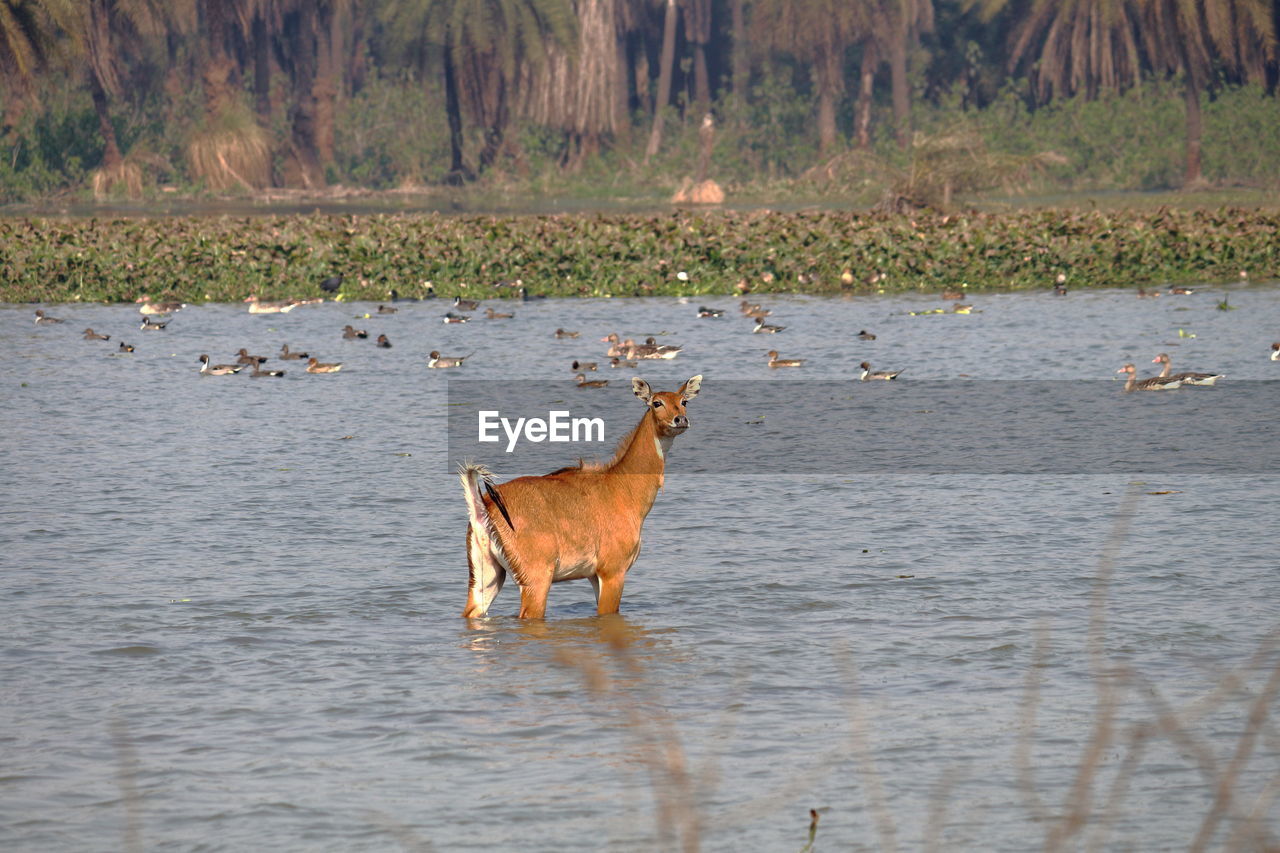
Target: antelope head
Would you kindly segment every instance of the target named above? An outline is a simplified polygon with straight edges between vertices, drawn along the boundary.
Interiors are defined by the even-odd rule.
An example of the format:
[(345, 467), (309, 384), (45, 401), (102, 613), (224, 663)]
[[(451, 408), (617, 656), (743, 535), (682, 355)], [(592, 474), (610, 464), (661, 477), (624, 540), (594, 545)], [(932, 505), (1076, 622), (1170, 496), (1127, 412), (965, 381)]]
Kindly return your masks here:
[(698, 374), (687, 381), (676, 392), (654, 392), (646, 381), (637, 377), (632, 380), (633, 393), (648, 405), (653, 415), (658, 436), (668, 440), (682, 433), (689, 428), (689, 420), (686, 413), (686, 404), (697, 395), (702, 377)]

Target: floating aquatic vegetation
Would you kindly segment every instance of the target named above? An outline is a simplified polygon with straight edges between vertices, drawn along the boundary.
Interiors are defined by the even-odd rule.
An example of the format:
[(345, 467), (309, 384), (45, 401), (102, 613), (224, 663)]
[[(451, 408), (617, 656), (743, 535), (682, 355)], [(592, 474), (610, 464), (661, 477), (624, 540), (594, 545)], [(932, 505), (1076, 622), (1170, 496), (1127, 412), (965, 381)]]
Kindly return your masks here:
[(1280, 278), (1280, 213), (1227, 208), (1222, 210), (1078, 211), (898, 215), (877, 213), (676, 211), (658, 215), (448, 216), (435, 214), (0, 220), (0, 301), (132, 301), (144, 295), (187, 302), (238, 301), (255, 292), (266, 300), (323, 296), (319, 282), (340, 274), (342, 299), (387, 300), (393, 288), (401, 297), (518, 297), (517, 288), (489, 286), (518, 279), (533, 295), (572, 296), (691, 295), (730, 292), (740, 281), (748, 292), (932, 292), (963, 286), (965, 292), (1052, 288), (1058, 275), (1069, 269), (1074, 287), (1118, 287), (1210, 281), (1236, 281), (1240, 268), (1251, 269), (1254, 281)]

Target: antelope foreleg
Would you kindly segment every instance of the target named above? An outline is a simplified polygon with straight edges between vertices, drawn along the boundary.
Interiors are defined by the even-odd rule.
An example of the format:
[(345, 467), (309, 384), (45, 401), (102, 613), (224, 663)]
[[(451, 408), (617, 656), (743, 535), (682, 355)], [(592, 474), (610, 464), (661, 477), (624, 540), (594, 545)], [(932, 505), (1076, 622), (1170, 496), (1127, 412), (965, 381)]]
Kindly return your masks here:
[(548, 571), (527, 571), (521, 573), (520, 578), (523, 582), (521, 588), (521, 605), (518, 617), (539, 619), (545, 616), (547, 598), (551, 584), (552, 572)]

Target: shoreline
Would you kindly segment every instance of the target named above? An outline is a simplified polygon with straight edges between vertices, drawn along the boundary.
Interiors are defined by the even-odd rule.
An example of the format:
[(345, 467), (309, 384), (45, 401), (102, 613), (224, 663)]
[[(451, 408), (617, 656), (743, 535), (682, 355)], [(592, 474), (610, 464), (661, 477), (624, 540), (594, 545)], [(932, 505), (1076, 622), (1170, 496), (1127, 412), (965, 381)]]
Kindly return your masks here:
[(665, 213), (451, 214), (430, 213), (197, 215), (105, 218), (0, 217), (0, 302), (132, 302), (144, 296), (192, 303), (321, 297), (319, 282), (336, 273), (344, 277), (341, 293), (347, 301), (388, 301), (393, 290), (404, 297), (517, 298), (515, 289), (490, 286), (521, 279), (531, 293), (552, 296), (697, 296), (739, 291), (758, 296), (778, 293), (853, 294), (1051, 290), (1061, 275), (1070, 288), (1115, 288), (1200, 283), (1262, 283), (1280, 279), (1280, 212), (1246, 208), (1085, 211), (1064, 208), (995, 212), (889, 214), (843, 211), (734, 211), (679, 208)]

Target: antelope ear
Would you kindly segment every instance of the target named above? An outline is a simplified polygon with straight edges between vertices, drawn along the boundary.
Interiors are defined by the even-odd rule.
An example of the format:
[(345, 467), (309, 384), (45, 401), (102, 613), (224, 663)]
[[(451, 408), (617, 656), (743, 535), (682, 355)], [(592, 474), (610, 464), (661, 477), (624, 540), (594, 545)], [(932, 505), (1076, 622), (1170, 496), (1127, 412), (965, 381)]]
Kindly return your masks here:
[(685, 402), (692, 400), (697, 394), (699, 390), (702, 377), (701, 373), (691, 378), (679, 389), (678, 393)]
[(653, 393), (650, 387), (646, 381), (638, 377), (632, 378), (632, 388), (635, 395), (647, 404), (651, 400)]

